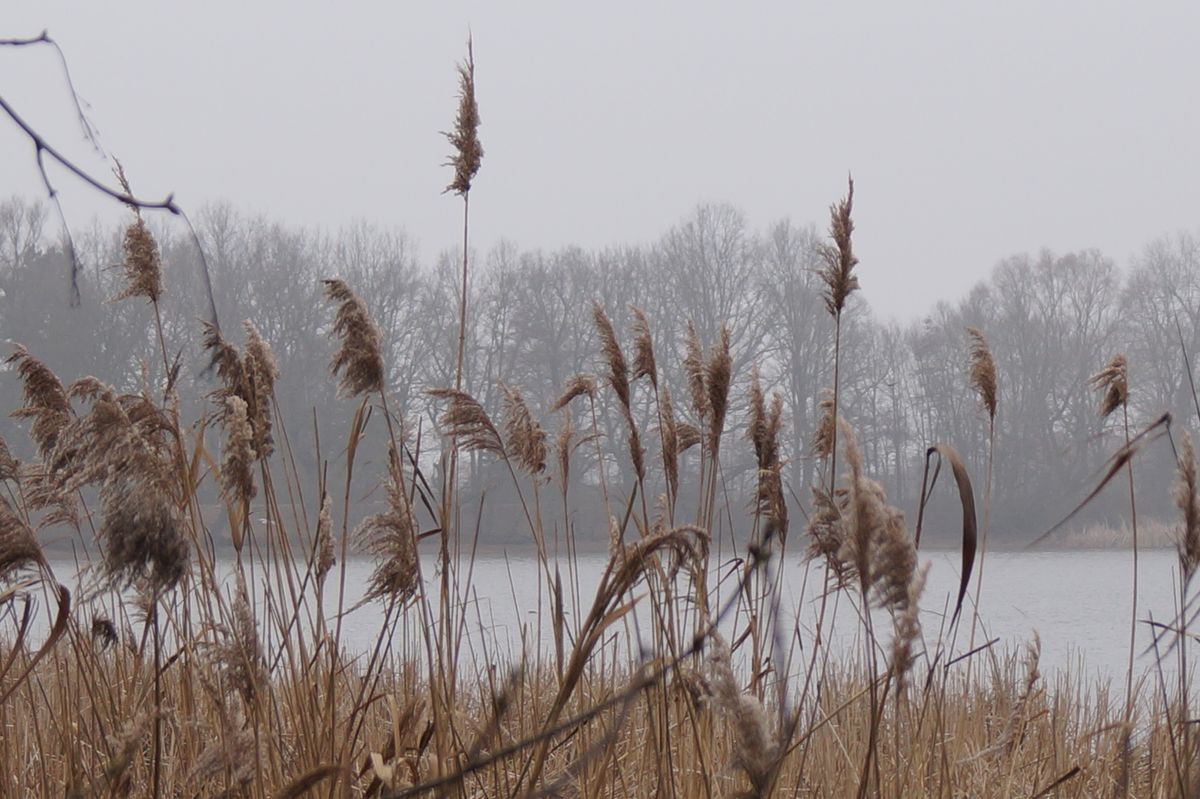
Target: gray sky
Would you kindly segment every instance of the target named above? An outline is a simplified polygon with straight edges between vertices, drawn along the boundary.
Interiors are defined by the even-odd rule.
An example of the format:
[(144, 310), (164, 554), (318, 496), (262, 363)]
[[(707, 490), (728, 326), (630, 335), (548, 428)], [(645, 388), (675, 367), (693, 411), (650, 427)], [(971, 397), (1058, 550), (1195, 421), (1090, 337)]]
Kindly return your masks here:
[[(464, 56), (468, 28), (474, 32), (485, 159), (472, 196), (473, 244), (484, 249), (504, 237), (526, 248), (649, 242), (703, 201), (731, 201), (759, 228), (783, 216), (825, 226), (828, 205), (844, 192), (847, 170), (855, 174), (860, 277), (866, 297), (883, 315), (911, 319), (937, 298), (956, 299), (1005, 255), (1025, 250), (1098, 247), (1124, 265), (1150, 238), (1200, 224), (1200, 105), (1198, 98), (1200, 4), (1091, 2), (917, 3), (531, 3), (8, 2), (0, 22), (0, 38), (50, 32), (61, 44), (105, 146), (123, 160), (136, 191), (156, 197), (171, 191), (188, 210), (218, 199), (292, 223), (335, 225), (357, 218), (405, 227), (429, 258), (459, 236), (461, 204), (440, 192), (450, 178), (443, 138), (455, 111), (455, 62)], [(81, 140), (52, 50), (0, 49), (0, 93), (51, 140), (92, 168), (106, 169)], [(0, 196), (41, 192), (29, 144), (0, 118)], [(55, 173), (73, 227), (115, 211)]]

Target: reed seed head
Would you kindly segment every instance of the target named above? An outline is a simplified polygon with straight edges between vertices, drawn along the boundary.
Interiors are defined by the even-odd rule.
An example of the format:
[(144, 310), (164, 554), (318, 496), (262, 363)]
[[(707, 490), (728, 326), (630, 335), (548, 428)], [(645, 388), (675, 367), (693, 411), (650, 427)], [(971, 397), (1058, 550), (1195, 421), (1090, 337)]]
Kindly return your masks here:
[(219, 629), (221, 640), (212, 647), (210, 656), (223, 691), (236, 691), (248, 706), (253, 704), (266, 685), (267, 679), (265, 661), (255, 619), (245, 581), (240, 576), (231, 605), (229, 622)]
[(251, 394), (253, 401), (249, 406), (254, 434), (254, 448), (260, 458), (267, 458), (273, 450), (271, 406), (275, 396), (275, 386), (280, 373), (272, 350), (253, 323), (247, 319), (244, 323), (247, 336), (244, 357), (244, 371), (251, 383)]
[(574, 431), (570, 409), (561, 415), (555, 442), (555, 451), (559, 472), (559, 478), (564, 492), (570, 481), (570, 457), (574, 448)]
[(623, 408), (628, 410), (631, 406), (631, 397), (628, 366), (618, 341), (612, 324), (599, 302), (593, 302), (593, 317), (601, 345), (601, 350), (606, 362), (608, 381)]
[(594, 376), (589, 374), (576, 374), (569, 379), (561, 394), (551, 407), (551, 412), (558, 412), (576, 398), (585, 395), (594, 400), (596, 389), (596, 380)]
[(39, 456), (46, 461), (57, 445), (59, 434), (71, 421), (71, 409), (67, 393), (58, 377), (44, 363), (30, 355), (23, 345), (18, 344), (5, 362), (16, 365), (17, 374), (23, 385), (24, 406), (10, 414), (15, 418), (33, 418), (29, 434), (37, 446)]
[(89, 411), (65, 428), (48, 460), (57, 467), (48, 475), (58, 493), (70, 494), (90, 485), (99, 485), (99, 500), (104, 517), (98, 533), (103, 546), (103, 567), (106, 578), (118, 588), (140, 583), (156, 596), (174, 587), (189, 569), (189, 548), (171, 483), (175, 467), (165, 430), (170, 425), (153, 405), (139, 395), (120, 395), (93, 378), (86, 378), (73, 385), (71, 394), (92, 403)]
[(123, 260), (122, 265), (127, 285), (113, 300), (118, 300), (135, 297), (144, 297), (153, 303), (157, 303), (162, 293), (162, 284), (161, 261), (158, 246), (142, 217), (138, 214), (135, 219), (126, 229), (122, 240)]
[(894, 632), (891, 644), (891, 668), (897, 682), (897, 695), (903, 697), (905, 693), (907, 678), (917, 654), (916, 647), (921, 638), (921, 627), (919, 617), (919, 600), (923, 592), (930, 565), (927, 563), (914, 574), (907, 587), (907, 596), (902, 610), (894, 616)]
[(833, 451), (835, 439), (835, 429), (836, 421), (834, 417), (835, 398), (832, 389), (824, 389), (818, 405), (818, 423), (813, 437), (812, 448), (814, 454), (817, 458), (824, 459), (829, 458)]
[(633, 329), (634, 337), (634, 364), (633, 379), (636, 380), (648, 376), (652, 385), (657, 389), (658, 385), (657, 370), (652, 338), (647, 317), (643, 311), (635, 306), (630, 306), (634, 319)]
[(13, 457), (5, 439), (0, 436), (0, 480), (7, 480), (18, 481), (20, 478), (20, 464), (18, 460)]
[(733, 673), (730, 650), (720, 633), (713, 632), (712, 645), (708, 660), (708, 683), (711, 687), (717, 712), (732, 726), (733, 761), (746, 775), (754, 789), (753, 796), (764, 796), (777, 748), (776, 740), (762, 705), (753, 697), (742, 692)]
[(824, 298), (828, 312), (835, 317), (840, 316), (850, 294), (859, 288), (858, 278), (853, 274), (853, 269), (859, 262), (853, 252), (852, 235), (854, 228), (852, 217), (854, 186), (853, 179), (849, 177), (847, 196), (830, 207), (830, 222), (829, 235), (834, 243), (822, 245), (818, 252), (824, 262), (819, 274), (826, 287)]
[(365, 600), (385, 600), (403, 605), (416, 594), (420, 587), (416, 544), (417, 530), (405, 490), (403, 478), (399, 470), (399, 458), (389, 457), (388, 508), (386, 512), (368, 517), (361, 522), (354, 534), (368, 553), (375, 558), (375, 566), (368, 583)]
[(511, 453), (520, 467), (532, 476), (540, 474), (545, 470), (547, 456), (546, 433), (533, 417), (519, 389), (502, 383), (501, 388), (504, 395), (505, 429), (507, 440), (507, 451)]
[(503, 458), (508, 456), (499, 432), (480, 403), (467, 393), (453, 389), (444, 388), (429, 390), (429, 395), (435, 399), (445, 401), (449, 403), (439, 420), (447, 435), (453, 438), (457, 446), (466, 451), (482, 451), (489, 452)]
[(661, 386), (659, 397), (661, 421), (662, 456), (665, 479), (668, 485), (670, 498), (674, 499), (678, 494), (678, 486), (679, 476), (678, 471), (679, 439), (678, 424), (675, 418), (671, 395), (668, 385)]
[(384, 373), (379, 332), (363, 301), (340, 279), (324, 280), (326, 299), (338, 305), (332, 333), (340, 339), (340, 346), (330, 365), (331, 372), (340, 378), (340, 391), (345, 398), (373, 392), (382, 392), (384, 384)]
[(221, 489), (224, 496), (228, 499), (245, 505), (257, 494), (253, 476), (253, 465), (257, 457), (253, 447), (254, 432), (248, 419), (246, 401), (235, 395), (226, 396), (223, 423), (225, 435), (222, 445)]
[(5, 498), (0, 497), (0, 582), (7, 581), (17, 572), (26, 568), (43, 565), (45, 561), (44, 554), (32, 530), (16, 512)]
[(334, 550), (332, 531), (332, 505), (330, 496), (324, 492), (317, 523), (315, 547), (316, 551), (314, 569), (318, 584), (323, 584), (325, 578), (337, 562)]
[(1193, 443), (1190, 435), (1185, 431), (1182, 438), (1177, 469), (1177, 476), (1174, 492), (1175, 501), (1182, 514), (1182, 527), (1177, 546), (1178, 557), (1184, 577), (1184, 585), (1188, 584), (1200, 563), (1200, 499), (1197, 495), (1197, 470)]
[(676, 427), (677, 436), (676, 445), (676, 454), (679, 455), (696, 445), (700, 444), (702, 437), (699, 429), (692, 425), (684, 422), (677, 422)]
[(1118, 409), (1126, 405), (1128, 401), (1128, 385), (1127, 360), (1124, 354), (1118, 353), (1112, 357), (1102, 370), (1089, 378), (1089, 384), (1100, 393), (1101, 397), (1098, 413), (1101, 418), (1106, 418)]
[(969, 365), (969, 379), (971, 387), (976, 391), (982, 404), (987, 411), (990, 419), (995, 420), (998, 398), (998, 382), (996, 364), (984, 335), (978, 328), (968, 327), (967, 332), (971, 341)]
[(853, 563), (844, 562), (839, 556), (843, 549), (843, 543), (846, 537), (846, 494), (832, 495), (824, 487), (814, 486), (812, 490), (812, 510), (806, 532), (809, 536), (808, 558), (823, 558), (829, 566), (838, 586), (848, 585), (854, 573)]
[(693, 408), (698, 420), (702, 423), (708, 418), (710, 410), (705, 363), (701, 346), (694, 324), (690, 319), (687, 324), (685, 343), (686, 351), (683, 367), (687, 377), (688, 386)]
[(728, 397), (732, 372), (732, 360), (730, 352), (730, 339), (728, 329), (722, 324), (717, 344), (712, 349), (705, 371), (706, 383), (708, 391), (709, 424), (709, 434), (710, 444), (715, 452), (719, 447), (720, 437), (723, 431), (728, 404)]
[(442, 132), (454, 149), (446, 165), (454, 167), (454, 178), (444, 191), (464, 196), (469, 192), (474, 178), (479, 170), (484, 152), (478, 136), (480, 120), (476, 97), (475, 70), (473, 55), (473, 41), (469, 37), (467, 60), (458, 65), (459, 81), (459, 104), (453, 131)]

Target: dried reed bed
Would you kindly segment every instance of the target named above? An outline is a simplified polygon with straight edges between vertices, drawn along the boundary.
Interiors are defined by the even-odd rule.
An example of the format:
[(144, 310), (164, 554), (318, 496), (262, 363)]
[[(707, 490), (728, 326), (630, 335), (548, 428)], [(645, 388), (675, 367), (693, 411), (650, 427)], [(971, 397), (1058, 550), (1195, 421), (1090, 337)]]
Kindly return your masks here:
[[(563, 620), (564, 597), (578, 594), (569, 560), (547, 554), (540, 487), (563, 476), (582, 441), (600, 435), (595, 421), (556, 442), (557, 478), (541, 423), (516, 387), (504, 386), (505, 418), (498, 425), (468, 393), (437, 390), (447, 440), (506, 462), (527, 499), (531, 541), (541, 541), (546, 607), (557, 615), (555, 642), (485, 666), (462, 651), (469, 573), (450, 574), (455, 598), (438, 596), (440, 580), (423, 577), (415, 554), (423, 517), (414, 509), (427, 485), (401, 431), (387, 440), (387, 509), (338, 536), (332, 486), (297, 530), (289, 528), (275, 498), (275, 481), (296, 478), (287, 461), (258, 454), (269, 435), (269, 345), (249, 326), (244, 352), (208, 330), (222, 381), (209, 414), (221, 438), (213, 453), (145, 395), (123, 395), (93, 379), (65, 383), (25, 349), (16, 354), (39, 460), (5, 468), (6, 499), (0, 514), (0, 599), (12, 611), (0, 656), (0, 758), (5, 796), (173, 796), (452, 796), (1025, 795), (1094, 796), (1124, 788), (1130, 796), (1170, 795), (1191, 773), (1177, 762), (1177, 696), (1141, 688), (1127, 743), (1105, 687), (1067, 676), (1047, 686), (1035, 652), (975, 652), (973, 671), (918, 610), (925, 573), (903, 518), (863, 470), (854, 429), (842, 419), (838, 439), (846, 471), (810, 525), (814, 556), (829, 559), (829, 590), (889, 611), (893, 631), (863, 627), (860, 654), (830, 659), (818, 634), (791, 645), (770, 630), (777, 617), (774, 564), (782, 555), (789, 522), (779, 472), (783, 408), (752, 379), (746, 440), (758, 463), (755, 526), (733, 586), (695, 602), (701, 575), (711, 571), (709, 497), (671, 514), (701, 523), (671, 526), (669, 498), (645, 505), (614, 497), (610, 562), (594, 598), (581, 597), (575, 623)], [(705, 430), (692, 474), (717, 475), (730, 380), (727, 343), (691, 348), (697, 389), (690, 422), (655, 395), (662, 391), (644, 314), (632, 314), (636, 369), (625, 365), (616, 324), (596, 308), (607, 387), (584, 375), (570, 380), (556, 409), (564, 415), (612, 391), (634, 479), (679, 474), (679, 427)], [(26, 602), (64, 609), (55, 585), (73, 578), (51, 573), (31, 528), (46, 518), (95, 518), (103, 582), (75, 594), (59, 637), (45, 650), (21, 633)], [(341, 346), (331, 368), (346, 393), (384, 396), (367, 304), (343, 283), (330, 282)], [(381, 609), (378, 642), (371, 652), (348, 652), (336, 616), (347, 578), (334, 565), (357, 553), (377, 560), (366, 594)], [(199, 474), (177, 466), (205, 462), (225, 495), (229, 529), (243, 532), (248, 503), (275, 520), (265, 541), (248, 533), (229, 576), (222, 577), (212, 556), (221, 519), (205, 518), (195, 497)], [(106, 484), (126, 501), (130, 482), (145, 481), (154, 535), (123, 523), (129, 502), (107, 505)], [(631, 612), (637, 601), (652, 607), (651, 651), (638, 650)], [(644, 424), (633, 411), (637, 394), (660, 406)], [(29, 500), (45, 494), (76, 507), (68, 515)], [(356, 423), (345, 466), (353, 469), (360, 430)], [(716, 625), (731, 622), (737, 635), (727, 644)], [(635, 460), (657, 438), (660, 457)], [(83, 499), (88, 486), (99, 488), (94, 507)]]
[[(750, 374), (747, 428), (729, 430), (734, 375), (730, 336), (723, 327), (706, 343), (690, 322), (681, 330), (682, 352), (656, 352), (647, 314), (631, 308), (632, 368), (612, 309), (594, 306), (598, 375), (573, 376), (545, 415), (528, 405), (519, 387), (502, 385), (503, 419), (493, 419), (463, 381), (469, 193), (482, 159), (472, 51), (462, 66), (449, 191), (464, 198), (463, 277), (455, 385), (428, 392), (440, 408), (440, 450), (408, 432), (389, 404), (388, 374), (370, 304), (341, 279), (325, 281), (336, 348), (330, 367), (351, 420), (337, 476), (319, 463), (320, 485), (304, 487), (274, 395), (278, 372), (268, 343), (248, 321), (241, 349), (213, 325), (200, 332), (220, 384), (204, 419), (181, 421), (158, 301), (165, 288), (158, 248), (138, 215), (125, 236), (127, 288), (118, 297), (151, 303), (165, 384), (129, 394), (89, 376), (66, 381), (22, 346), (8, 360), (22, 385), (34, 456), (27, 464), (0, 453), (0, 796), (356, 797), (1167, 796), (1192, 795), (1199, 779), (1194, 761), (1186, 612), (1164, 627), (1155, 647), (1179, 659), (1178, 684), (1145, 683), (1114, 703), (1105, 685), (1062, 673), (1048, 686), (1037, 639), (1018, 652), (958, 645), (959, 610), (944, 624), (921, 610), (926, 571), (904, 517), (864, 468), (855, 429), (839, 413), (840, 329), (859, 283), (852, 240), (853, 181), (832, 212), (821, 277), (835, 333), (833, 387), (813, 400), (821, 412), (813, 447), (826, 468), (808, 509), (799, 509), (782, 479), (787, 409)], [(459, 451), (506, 466), (538, 555), (538, 592), (553, 640), (526, 640), (516, 653), (471, 652), (466, 629), (483, 623), (473, 603), (472, 539), (455, 486)], [(568, 478), (574, 469), (599, 485), (609, 514), (609, 556), (594, 595), (581, 594)], [(809, 510), (802, 548), (824, 580), (816, 630), (785, 629), (780, 617), (780, 562), (788, 553), (790, 509)], [(744, 502), (754, 516), (734, 554), (713, 554), (728, 493), (722, 461), (736, 445), (750, 449), (758, 479)], [(375, 560), (363, 601), (376, 609), (377, 634), (369, 651), (350, 650), (343, 623), (348, 600), (346, 560), (356, 556)], [(1183, 587), (1200, 561), (1200, 508), (1191, 445), (1184, 442), (1177, 493), (1186, 524), (1178, 549)], [(35, 531), (72, 525), (95, 554), (78, 575), (55, 574)], [(963, 384), (978, 391), (993, 433), (1000, 381), (982, 332), (974, 331)], [(928, 450), (951, 463), (963, 511), (964, 567), (959, 606), (971, 575), (976, 525), (972, 484), (954, 450), (939, 443)], [(351, 530), (352, 477), (372, 462), (387, 505)], [(839, 612), (857, 614), (859, 647), (835, 657), (828, 635)], [(1127, 401), (1123, 360), (1098, 382), (1106, 414)], [(688, 407), (674, 405), (662, 364), (678, 361)], [(199, 501), (205, 480), (219, 487), (225, 518)], [(438, 546), (437, 574), (422, 574), (421, 540)], [(218, 563), (220, 530), (228, 529), (236, 558)], [(386, 435), (366, 436), (371, 415), (382, 414)], [(40, 606), (47, 631), (30, 633)], [(253, 513), (269, 521), (262, 533), (248, 523)], [(553, 444), (542, 425), (559, 415)], [(1132, 456), (1119, 453), (1106, 481)]]

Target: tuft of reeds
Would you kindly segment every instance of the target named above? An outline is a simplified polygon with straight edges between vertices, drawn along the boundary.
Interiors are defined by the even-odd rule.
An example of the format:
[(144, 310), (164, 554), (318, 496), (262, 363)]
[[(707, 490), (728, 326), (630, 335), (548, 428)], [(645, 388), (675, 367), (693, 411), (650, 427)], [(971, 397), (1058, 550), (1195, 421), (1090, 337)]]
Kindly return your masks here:
[(1117, 410), (1126, 406), (1129, 394), (1128, 383), (1128, 371), (1127, 360), (1124, 354), (1118, 353), (1112, 357), (1102, 370), (1089, 378), (1089, 385), (1101, 394), (1101, 399), (1097, 414), (1103, 419), (1108, 417)]
[(829, 236), (833, 243), (821, 246), (819, 253), (824, 263), (819, 274), (825, 286), (825, 304), (830, 314), (836, 317), (840, 316), (850, 295), (860, 287), (857, 276), (852, 273), (859, 262), (853, 251), (852, 236), (855, 225), (852, 218), (854, 191), (854, 183), (852, 177), (848, 179), (848, 190), (844, 198), (830, 207), (830, 217)]
[(6, 499), (0, 496), (0, 583), (11, 580), (18, 571), (31, 567), (43, 565), (45, 560), (43, 552), (32, 529), (16, 512)]
[(468, 38), (466, 60), (458, 65), (459, 85), (459, 104), (453, 129), (443, 134), (454, 149), (447, 164), (454, 168), (454, 177), (444, 191), (466, 196), (480, 167), (484, 152), (478, 136), (480, 122), (475, 83), (475, 68), (472, 39)]
[(333, 328), (334, 335), (340, 339), (340, 345), (329, 367), (333, 374), (340, 377), (340, 390), (343, 396), (350, 397), (383, 391), (384, 373), (379, 332), (363, 301), (341, 279), (328, 279), (324, 281), (326, 298), (337, 305)]
[(531, 476), (540, 474), (545, 471), (547, 456), (546, 433), (533, 416), (525, 401), (520, 389), (506, 384), (501, 385), (504, 396), (505, 431), (508, 450), (522, 469)]
[(1200, 562), (1200, 499), (1194, 448), (1190, 435), (1184, 431), (1179, 453), (1176, 484), (1173, 491), (1176, 504), (1182, 515), (1182, 524), (1178, 539), (1177, 550), (1184, 586), (1188, 586)]
[(996, 414), (998, 401), (998, 382), (996, 365), (984, 334), (977, 328), (968, 326), (967, 331), (970, 341), (969, 364), (969, 381), (972, 388), (977, 394), (990, 419), (994, 420)]
[(13, 352), (5, 361), (9, 364), (15, 364), (17, 376), (23, 387), (24, 405), (10, 414), (16, 419), (28, 418), (33, 420), (29, 433), (37, 447), (38, 455), (45, 460), (56, 447), (60, 432), (71, 422), (71, 409), (65, 388), (54, 372), (41, 361), (29, 354), (23, 345), (17, 344)]
[(354, 534), (364, 551), (375, 557), (375, 565), (365, 593), (365, 600), (385, 600), (403, 605), (416, 595), (419, 588), (419, 568), (416, 544), (417, 531), (411, 507), (406, 495), (402, 476), (399, 472), (398, 458), (391, 458), (387, 493), (388, 509), (383, 513), (372, 515), (363, 520)]
[(157, 303), (163, 291), (161, 259), (157, 243), (139, 212), (126, 228), (122, 242), (123, 257), (122, 266), (126, 282), (125, 288), (115, 296), (114, 300), (138, 297), (144, 297), (152, 303)]

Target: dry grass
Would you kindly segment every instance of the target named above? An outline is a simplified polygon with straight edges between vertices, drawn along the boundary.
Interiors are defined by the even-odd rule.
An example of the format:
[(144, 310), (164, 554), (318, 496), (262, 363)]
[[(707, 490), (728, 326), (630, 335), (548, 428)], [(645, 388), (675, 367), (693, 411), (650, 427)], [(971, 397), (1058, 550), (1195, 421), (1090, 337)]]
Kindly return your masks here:
[[(341, 280), (325, 281), (337, 350), (330, 367), (344, 397), (356, 399), (344, 448), (341, 508), (326, 481), (303, 487), (283, 420), (271, 418), (277, 369), (268, 344), (250, 322), (243, 353), (211, 326), (201, 334), (223, 385), (213, 397), (224, 436), (218, 457), (180, 416), (168, 390), (126, 395), (92, 377), (65, 383), (21, 346), (11, 356), (38, 461), (18, 467), (4, 447), (0, 466), (0, 796), (449, 797), (972, 796), (1176, 796), (1195, 792), (1189, 681), (1140, 692), (1122, 712), (1102, 686), (1066, 673), (1047, 685), (1036, 638), (1024, 652), (964, 651), (949, 632), (923, 628), (920, 607), (926, 572), (905, 519), (866, 472), (855, 431), (838, 413), (841, 316), (858, 285), (852, 241), (853, 182), (832, 211), (822, 279), (835, 328), (833, 392), (813, 399), (822, 416), (814, 444), (829, 478), (813, 488), (806, 552), (827, 564), (815, 632), (788, 630), (780, 620), (781, 571), (790, 520), (781, 441), (786, 409), (751, 376), (745, 443), (726, 435), (735, 376), (730, 335), (723, 326), (707, 354), (690, 322), (680, 332), (691, 423), (678, 418), (645, 313), (632, 309), (633, 369), (604, 307), (592, 308), (604, 380), (577, 375), (549, 411), (560, 415), (553, 470), (543, 421), (516, 386), (503, 386), (504, 418), (500, 427), (463, 384), (463, 339), (467, 316), (467, 201), (480, 161), (473, 53), (468, 48), (452, 142), (453, 191), (464, 198), (463, 276), (455, 386), (429, 392), (443, 406), (441, 481), (424, 473), (435, 456), (410, 449), (389, 408), (388, 372), (368, 303)], [(536, 549), (539, 598), (553, 641), (526, 640), (518, 653), (471, 652), (466, 633), (477, 590), (455, 474), (459, 449), (506, 465)], [(593, 596), (580, 593), (569, 492), (573, 472), (599, 487), (609, 517), (610, 553)], [(72, 596), (41, 551), (34, 528), (65, 525), (95, 536), (100, 577)], [(151, 300), (166, 374), (171, 372), (157, 300), (163, 288), (157, 249), (139, 217), (126, 234), (127, 296)], [(1184, 585), (1200, 560), (1200, 504), (1191, 445), (1185, 438), (1178, 494), (1186, 522), (1178, 551)], [(352, 476), (378, 462), (387, 506), (349, 531)], [(353, 590), (382, 608), (371, 650), (353, 650), (343, 622)], [(713, 556), (723, 504), (736, 499), (754, 510), (752, 528), (737, 552)], [(750, 496), (728, 497), (723, 448), (749, 445), (757, 476)], [(975, 332), (968, 378), (994, 417), (997, 375), (981, 334)], [(832, 658), (829, 634), (838, 611), (859, 614), (858, 648)], [(974, 494), (958, 456), (939, 446), (952, 463), (964, 513), (964, 552), (974, 544)], [(585, 444), (607, 465), (605, 431), (621, 430), (629, 469), (578, 463)], [(227, 518), (213, 518), (198, 497), (204, 479), (221, 488)], [(366, 586), (348, 586), (346, 560), (356, 555), (375, 559)], [(423, 575), (419, 541), (437, 536), (438, 573)], [(28, 624), (35, 602), (50, 608), (49, 632), (36, 641)], [(364, 435), (373, 402), (386, 420), (385, 441)], [(237, 559), (217, 563), (218, 537), (229, 528)], [(250, 535), (251, 503), (268, 521), (265, 533)], [(890, 618), (891, 633), (876, 631), (869, 606)], [(279, 490), (297, 498), (298, 512), (281, 513)], [(1181, 675), (1186, 673), (1187, 636), (1176, 635)], [(545, 519), (562, 510), (552, 549)], [(557, 480), (561, 509), (542, 498)], [(661, 442), (657, 460), (641, 444), (654, 436)], [(570, 406), (587, 400), (579, 428)]]

